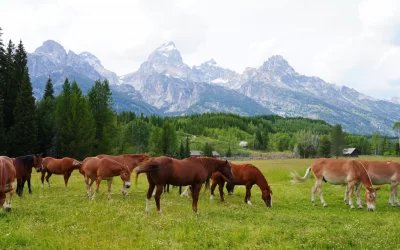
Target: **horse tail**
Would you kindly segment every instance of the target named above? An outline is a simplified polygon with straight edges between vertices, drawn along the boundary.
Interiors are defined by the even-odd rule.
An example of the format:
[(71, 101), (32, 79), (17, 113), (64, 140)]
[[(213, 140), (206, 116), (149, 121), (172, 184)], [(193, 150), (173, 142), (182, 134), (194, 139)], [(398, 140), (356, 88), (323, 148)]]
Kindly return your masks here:
[(290, 174), (293, 179), (290, 181), (293, 183), (300, 183), (304, 182), (309, 178), (311, 171), (311, 167), (309, 167), (306, 171), (306, 172), (303, 178), (298, 175), (297, 172), (294, 171), (290, 173)]
[(150, 161), (136, 168), (135, 167), (136, 172), (136, 176), (135, 181), (136, 186), (137, 186), (137, 182), (139, 174), (143, 173), (147, 173), (151, 172), (158, 171), (160, 168), (159, 164), (153, 161)]
[(205, 191), (210, 189), (210, 179), (212, 179), (207, 177), (205, 183)]

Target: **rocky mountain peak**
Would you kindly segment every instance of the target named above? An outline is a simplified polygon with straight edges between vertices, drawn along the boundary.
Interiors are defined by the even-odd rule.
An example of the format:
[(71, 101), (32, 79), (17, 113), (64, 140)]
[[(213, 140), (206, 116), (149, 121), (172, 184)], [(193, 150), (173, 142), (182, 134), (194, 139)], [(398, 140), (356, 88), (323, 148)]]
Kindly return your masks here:
[(93, 66), (94, 65), (101, 65), (101, 63), (99, 59), (94, 55), (88, 52), (83, 52), (79, 54), (79, 56), (91, 65)]
[(280, 55), (275, 55), (271, 57), (259, 68), (263, 71), (272, 72), (279, 75), (293, 74), (296, 73), (295, 71), (284, 58)]
[(157, 47), (157, 51), (162, 52), (167, 52), (171, 51), (176, 50), (175, 44), (171, 41), (167, 43), (165, 43), (158, 48)]
[(67, 53), (63, 46), (53, 40), (48, 40), (44, 42), (43, 42), (42, 46), (38, 47), (35, 51), (34, 53), (36, 54), (45, 55), (56, 58), (62, 58), (66, 56), (68, 54)]

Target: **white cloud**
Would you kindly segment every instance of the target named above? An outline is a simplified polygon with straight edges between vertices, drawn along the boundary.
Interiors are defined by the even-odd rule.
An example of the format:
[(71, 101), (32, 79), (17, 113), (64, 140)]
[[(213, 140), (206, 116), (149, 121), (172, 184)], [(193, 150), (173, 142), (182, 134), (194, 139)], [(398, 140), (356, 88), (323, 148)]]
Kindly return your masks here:
[(221, 66), (241, 72), (247, 67), (258, 67), (272, 55), (281, 53), (297, 71), (302, 74), (318, 76), (327, 81), (352, 87), (361, 92), (380, 98), (386, 98), (396, 94), (400, 80), (400, 71), (396, 68), (400, 57), (400, 13), (398, 0), (343, 0), (331, 1), (309, 0), (302, 1), (288, 0), (273, 1), (255, 0), (241, 1), (221, 0), (217, 1), (209, 0), (116, 0), (112, 1), (92, 0), (60, 0), (56, 1), (44, 0), (0, 0), (0, 23), (4, 33), (4, 40), (12, 39), (15, 43), (21, 38), (30, 53), (45, 40), (52, 39), (60, 43), (66, 48), (78, 53), (88, 51), (96, 55), (106, 67), (120, 75), (136, 70), (152, 51), (165, 42), (174, 41), (185, 62), (192, 65), (214, 58)]

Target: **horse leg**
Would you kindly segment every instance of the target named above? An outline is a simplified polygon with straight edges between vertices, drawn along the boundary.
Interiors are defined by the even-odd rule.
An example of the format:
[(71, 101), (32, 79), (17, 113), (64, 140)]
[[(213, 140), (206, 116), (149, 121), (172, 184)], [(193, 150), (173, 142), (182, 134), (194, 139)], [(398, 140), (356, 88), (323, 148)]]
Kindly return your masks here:
[(344, 202), (347, 206), (348, 204), (348, 194), (349, 190), (347, 185), (346, 187), (344, 199)]
[(67, 191), (67, 187), (69, 179), (72, 173), (73, 172), (66, 172), (65, 174), (64, 172), (64, 178), (65, 188)]
[[(181, 193), (180, 197), (187, 196), (185, 197), (189, 197), (188, 193), (189, 189), (190, 186), (186, 186), (185, 190)], [(181, 190), (181, 185), (180, 188)]]
[(317, 189), (319, 193), (320, 197), (320, 200), (324, 208), (325, 207), (327, 206), (327, 204), (323, 197), (322, 186), (322, 181), (319, 181), (318, 184)]
[(99, 186), (101, 182), (102, 179), (99, 175), (96, 180), (96, 189), (94, 193), (93, 191), (92, 200), (94, 200), (95, 196), (98, 192), (99, 190)]
[[(12, 182), (11, 185), (12, 190), (9, 193), (9, 199), (8, 203), (5, 208), (6, 211), (10, 212), (12, 208), (12, 198), (15, 191), (14, 190), (14, 182)], [(7, 201), (6, 202), (7, 204)]]
[(108, 179), (107, 181), (108, 189), (108, 200), (112, 199), (111, 198), (111, 189), (112, 179)]
[(21, 185), (22, 181), (21, 178), (18, 178), (17, 181), (17, 190), (16, 191), (18, 196), (21, 197), (22, 195), (21, 189)]
[(199, 195), (202, 185), (203, 184), (195, 184), (193, 185), (192, 186), (192, 200), (193, 198), (192, 204), (192, 208), (195, 213), (198, 213), (197, 202), (198, 204)]
[(398, 182), (396, 181), (392, 181), (391, 184), (390, 190), (391, 188), (390, 194), (389, 203), (391, 206), (395, 206), (398, 205), (397, 192), (398, 186)]
[(250, 183), (246, 183), (246, 191), (245, 200), (244, 200), (248, 205), (252, 205), (250, 200), (251, 196), (251, 189), (253, 185)]
[(44, 169), (41, 173), (41, 178), (42, 188), (44, 188), (44, 180), (46, 172)]
[(214, 197), (214, 191), (217, 185), (217, 180), (216, 182), (213, 178), (212, 183), (210, 188), (211, 196), (210, 194), (210, 199), (211, 201)]
[(31, 180), (30, 176), (27, 180), (28, 188), (29, 190), (29, 194), (32, 194), (31, 185)]
[(94, 179), (91, 179), (87, 177), (87, 194), (89, 199), (91, 196), (92, 188), (93, 182), (94, 184)]
[(218, 185), (220, 196), (221, 203), (222, 202), (224, 202), (224, 194), (223, 190), (225, 182), (221, 181), (223, 182), (219, 182)]
[(354, 190), (355, 183), (356, 182), (352, 181), (348, 183), (349, 193), (349, 204), (351, 209), (355, 208), (354, 207), (353, 203), (352, 202)]
[(397, 206), (399, 206), (398, 195), (398, 188), (399, 182), (395, 182), (397, 183), (394, 185), (394, 198), (393, 196), (394, 200), (394, 204)]
[(361, 183), (357, 183), (356, 186), (356, 192), (357, 202), (358, 208), (363, 208), (362, 203), (362, 201), (360, 195), (362, 185)]
[(47, 171), (46, 180), (48, 184), (48, 187), (51, 187), (51, 185), (49, 181), (50, 176), (51, 178), (52, 173), (49, 171)]
[(163, 191), (163, 185), (161, 184), (157, 185), (156, 186), (155, 200), (156, 204), (157, 210), (160, 215), (162, 215), (162, 211), (160, 207), (160, 197)]

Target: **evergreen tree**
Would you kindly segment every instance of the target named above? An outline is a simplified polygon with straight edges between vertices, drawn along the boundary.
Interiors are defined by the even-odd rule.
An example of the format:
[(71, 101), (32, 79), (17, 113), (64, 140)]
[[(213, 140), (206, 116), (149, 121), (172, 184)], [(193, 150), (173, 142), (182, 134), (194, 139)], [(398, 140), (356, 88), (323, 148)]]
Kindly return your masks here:
[(189, 138), (190, 137), (186, 136), (185, 152), (184, 158), (186, 158), (190, 157), (190, 147)]
[(3, 121), (3, 108), (2, 101), (0, 101), (0, 155), (6, 155), (7, 147), (7, 138), (5, 129)]
[(179, 152), (179, 159), (183, 159), (186, 158), (185, 155), (185, 148), (182, 142), (180, 143)]
[(162, 127), (161, 140), (162, 151), (163, 155), (175, 155), (177, 150), (178, 140), (177, 142), (177, 137), (175, 129), (169, 122), (165, 122)]
[(71, 85), (69, 82), (68, 78), (66, 78), (63, 84), (61, 93), (57, 96), (56, 101), (55, 124), (56, 122), (55, 136), (57, 137), (53, 140), (56, 142), (56, 149), (58, 157), (68, 156), (69, 149), (67, 148), (68, 142), (73, 140), (74, 137), (71, 118), (72, 118), (71, 101)]
[(150, 135), (149, 142), (149, 151), (150, 155), (155, 156), (159, 156), (163, 155), (162, 140), (162, 129), (159, 127), (155, 126), (152, 130)]
[(207, 142), (204, 144), (203, 151), (203, 155), (209, 157), (213, 157), (213, 154), (212, 153), (214, 149), (213, 149), (212, 145)]
[(337, 158), (343, 154), (343, 150), (345, 146), (344, 134), (343, 133), (341, 125), (336, 125), (332, 128), (331, 135), (331, 154)]
[(36, 109), (35, 104), (35, 100), (33, 96), (32, 87), (29, 77), (28, 73), (28, 69), (26, 67), (22, 80), (18, 94), (16, 102), (16, 106), (14, 110), (14, 125), (10, 128), (9, 138), (10, 148), (8, 151), (8, 155), (13, 156), (17, 156), (22, 155), (31, 154), (35, 152), (36, 146), (36, 136), (37, 132), (35, 119), (36, 119), (35, 113)]
[(6, 63), (5, 58), (6, 60), (4, 46), (2, 38), (3, 32), (2, 34), (2, 29), (0, 26), (0, 152), (1, 156), (6, 154), (7, 146), (7, 141), (6, 132), (4, 124), (4, 114), (3, 116), (4, 101), (6, 88), (5, 83), (5, 77)]
[(232, 157), (232, 154), (230, 145), (229, 144), (228, 149), (226, 155), (226, 157)]
[(15, 46), (10, 39), (4, 58), (4, 62), (3, 87), (4, 85), (3, 97), (4, 99), (3, 106), (4, 126), (7, 133), (14, 124), (14, 116), (13, 112), (15, 107), (16, 101), (20, 83), (15, 81), (15, 77), (14, 70), (15, 67), (14, 62), (14, 54)]
[(329, 137), (326, 135), (325, 135), (321, 137), (318, 147), (318, 153), (319, 157), (323, 157), (327, 158), (330, 157), (331, 149), (331, 143)]
[(53, 100), (55, 99), (54, 94), (54, 90), (51, 77), (49, 76), (48, 80), (47, 81), (45, 86), (45, 90), (44, 94), (43, 99), (49, 98)]
[(148, 146), (150, 134), (150, 125), (146, 122), (141, 119), (135, 119), (135, 120), (126, 125), (126, 130), (125, 141), (127, 142), (135, 148), (135, 153), (143, 153), (148, 152)]
[[(115, 130), (116, 123), (115, 122), (115, 115), (112, 109), (112, 96), (108, 81), (106, 80), (102, 81), (96, 80), (93, 87), (89, 90), (88, 94), (90, 107), (94, 117), (96, 129), (95, 136), (94, 154), (109, 153), (111, 146), (111, 139)], [(137, 148), (137, 150), (144, 150), (142, 146), (140, 149)], [(145, 141), (148, 141), (147, 137)]]

